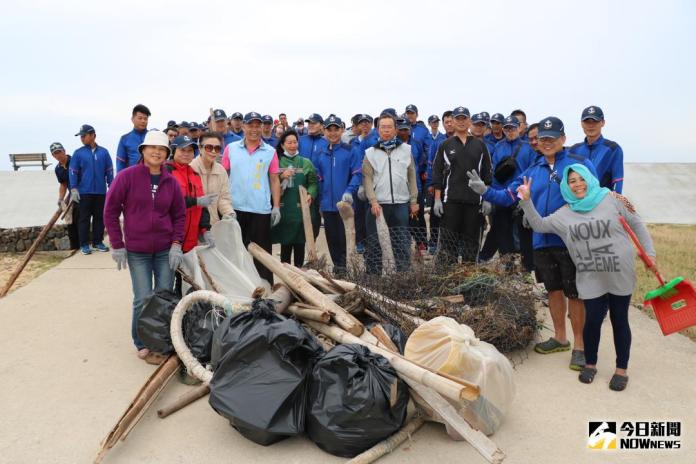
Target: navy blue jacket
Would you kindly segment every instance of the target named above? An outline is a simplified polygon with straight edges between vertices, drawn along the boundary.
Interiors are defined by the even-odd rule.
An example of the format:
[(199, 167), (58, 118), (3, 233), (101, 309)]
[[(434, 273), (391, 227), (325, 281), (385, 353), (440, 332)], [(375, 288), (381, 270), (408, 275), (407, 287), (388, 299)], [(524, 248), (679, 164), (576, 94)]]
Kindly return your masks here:
[(106, 195), (107, 185), (110, 186), (113, 179), (113, 164), (109, 152), (104, 148), (97, 145), (93, 154), (91, 147), (84, 145), (73, 153), (69, 167), (69, 188), (77, 188), (80, 195), (91, 194), (97, 194)]
[(509, 184), (521, 175), (521, 173), (531, 166), (535, 161), (538, 155), (527, 142), (522, 141), (519, 137), (510, 142), (506, 138), (496, 145), (492, 153), (493, 173), (501, 161), (514, 153), (518, 146), (520, 147), (515, 157), (517, 168), (514, 173), (507, 181), (502, 184), (493, 177), (492, 187), (498, 189), (506, 188)]
[(139, 162), (141, 155), (139, 151), (139, 147), (142, 143), (148, 130), (138, 131), (134, 129), (128, 133), (121, 136), (116, 153), (116, 162), (117, 172), (119, 172), (127, 167), (135, 165)]
[(223, 145), (224, 143), (223, 149), (230, 143), (240, 140), (243, 138), (237, 135), (232, 131), (229, 131), (224, 134), (223, 135)]
[(621, 193), (623, 184), (624, 173), (623, 158), (623, 153), (621, 148), (617, 143), (607, 139), (601, 136), (592, 144), (588, 144), (587, 138), (582, 142), (574, 145), (570, 148), (570, 152), (581, 155), (590, 159), (596, 168), (601, 187), (605, 187), (616, 192)]
[(316, 155), (323, 150), (328, 147), (328, 141), (321, 135), (302, 135), (299, 140), (298, 150), (301, 156), (310, 159), (316, 168)]
[(423, 122), (417, 121), (416, 123), (411, 125), (411, 139), (419, 142), (422, 146), (422, 152), (426, 154), (430, 153), (430, 149), (432, 137), (429, 129), (425, 126)]
[(276, 137), (272, 135), (271, 137), (265, 138), (267, 137), (262, 137), (262, 138), (264, 141), (275, 149), (278, 143), (278, 139), (276, 139)]
[(495, 138), (495, 137), (492, 132), (490, 132), (484, 136), (484, 140), (488, 146), (492, 145), (494, 147), (500, 142), (506, 139), (504, 135), (499, 139)]
[(430, 145), (428, 156), (426, 171), (426, 187), (430, 187), (432, 183), (432, 169), (434, 160), (438, 150), (441, 144), (448, 138), (445, 134), (439, 133), (437, 138), (433, 139)]
[[(592, 162), (580, 155), (572, 154), (565, 149), (556, 154), (553, 170), (543, 156), (539, 156), (534, 163), (504, 189), (489, 188), (482, 196), (483, 199), (492, 203), (503, 206), (510, 206), (518, 202), (517, 189), (523, 182), (523, 177), (532, 178), (531, 197), (535, 207), (542, 217), (548, 216), (566, 204), (561, 194), (560, 187), (564, 168), (569, 165), (578, 163), (584, 164), (593, 174), (597, 174)], [(533, 249), (538, 249), (550, 247), (559, 247), (566, 248), (565, 244), (558, 235), (548, 233), (544, 234), (533, 232)]]
[(58, 163), (55, 168), (55, 174), (59, 183), (64, 184), (69, 185), (69, 168), (71, 157), (70, 155), (66, 155), (67, 159), (65, 167)]
[(362, 182), (362, 161), (359, 150), (351, 150), (350, 145), (342, 143), (331, 146), (327, 146), (319, 151), (315, 157), (316, 161), (314, 163), (317, 173), (320, 192), (320, 211), (337, 212), (336, 203), (341, 200), (344, 193), (355, 194)]
[(379, 140), (379, 135), (377, 130), (374, 127), (368, 134), (361, 142), (361, 148), (363, 153), (369, 148), (375, 145)]

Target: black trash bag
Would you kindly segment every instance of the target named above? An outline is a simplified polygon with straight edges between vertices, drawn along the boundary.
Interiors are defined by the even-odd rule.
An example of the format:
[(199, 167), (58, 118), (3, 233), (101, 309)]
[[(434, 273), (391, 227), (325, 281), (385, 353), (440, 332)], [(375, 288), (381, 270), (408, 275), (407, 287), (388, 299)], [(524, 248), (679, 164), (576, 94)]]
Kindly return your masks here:
[[(344, 457), (353, 457), (368, 449), (398, 431), (405, 422), (409, 397), (407, 386), (397, 375), (395, 370), (384, 357), (370, 352), (368, 348), (355, 344), (343, 344), (335, 347), (319, 360), (313, 370), (311, 382), (307, 422), (307, 436), (322, 449), (334, 455)], [(396, 382), (396, 401), (391, 406), (392, 385)]]
[(251, 311), (239, 313), (225, 319), (214, 335), (214, 350), (217, 354), (222, 353), (210, 384), (211, 391), (209, 401), (214, 410), (226, 418), (245, 437), (261, 445), (269, 445), (288, 437), (304, 433), (309, 381), (314, 364), (323, 353), (322, 348), (298, 322), (275, 313), (273, 302), (269, 300), (255, 300)]
[(137, 322), (137, 333), (139, 338), (148, 349), (155, 352), (167, 355), (175, 351), (171, 340), (170, 331), (171, 316), (180, 299), (174, 292), (167, 290), (161, 290), (156, 292), (146, 300), (143, 308)]
[(193, 356), (201, 363), (205, 365), (211, 360), (212, 343), (214, 332), (224, 319), (224, 313), (215, 310), (212, 304), (205, 302), (197, 302), (184, 314), (182, 325), (183, 337)]
[(398, 349), (400, 354), (404, 354), (405, 346), (407, 341), (407, 337), (401, 329), (397, 326), (387, 322), (383, 323), (375, 322), (371, 322), (365, 326), (369, 329), (373, 329), (371, 328), (380, 323), (383, 328), (391, 340), (396, 346)]

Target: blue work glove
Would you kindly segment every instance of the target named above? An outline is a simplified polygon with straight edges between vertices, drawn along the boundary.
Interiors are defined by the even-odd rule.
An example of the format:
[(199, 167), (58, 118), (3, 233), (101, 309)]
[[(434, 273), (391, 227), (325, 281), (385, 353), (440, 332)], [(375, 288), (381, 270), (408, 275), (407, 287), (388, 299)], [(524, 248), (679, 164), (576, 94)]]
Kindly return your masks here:
[(204, 244), (208, 246), (210, 248), (214, 248), (215, 246), (215, 240), (213, 234), (210, 230), (208, 230), (203, 233), (203, 240)]
[(441, 199), (435, 199), (434, 202), (432, 209), (433, 214), (440, 218), (444, 213), (444, 208)]
[(280, 211), (278, 207), (274, 207), (271, 212), (271, 227), (275, 226), (279, 223), (281, 219), (281, 215)]
[(352, 194), (351, 194), (347, 192), (346, 193), (345, 192), (340, 200), (348, 203), (352, 205), (353, 201), (353, 199)]
[(211, 195), (206, 195), (199, 197), (196, 198), (196, 202), (197, 206), (206, 207), (210, 206), (215, 199), (217, 198), (218, 194), (209, 194)]
[(181, 245), (177, 243), (173, 243), (169, 251), (169, 263), (170, 269), (174, 272), (176, 271), (183, 261), (183, 254), (182, 250)]
[(79, 192), (77, 188), (72, 188), (70, 191), (70, 199), (72, 202), (79, 203), (80, 201), (80, 196)]
[(125, 248), (121, 248), (119, 249), (112, 249), (112, 259), (116, 262), (117, 266), (117, 270), (128, 269), (127, 260), (127, 253)]
[(467, 171), (467, 175), (469, 179), (468, 185), (473, 191), (479, 195), (483, 195), (487, 190), (488, 187), (485, 184), (480, 178), (478, 174), (475, 170)]

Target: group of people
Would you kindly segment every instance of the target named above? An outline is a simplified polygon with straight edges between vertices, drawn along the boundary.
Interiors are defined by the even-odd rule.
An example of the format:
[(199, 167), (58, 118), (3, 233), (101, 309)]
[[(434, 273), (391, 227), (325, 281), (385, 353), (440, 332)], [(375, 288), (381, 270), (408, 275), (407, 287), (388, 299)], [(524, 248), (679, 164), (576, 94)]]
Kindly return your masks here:
[[(444, 264), (485, 262), (498, 252), (508, 272), (514, 272), (513, 255), (519, 250), (524, 271), (533, 271), (548, 292), (555, 336), (535, 345), (535, 351), (544, 354), (570, 350), (564, 317), (569, 310), (573, 336), (570, 369), (580, 370), (579, 379), (589, 384), (595, 377), (601, 322), (610, 311), (618, 360), (609, 388), (623, 391), (629, 378), (626, 373), (631, 341), (627, 313), (635, 282), (632, 246), (617, 217), (625, 217), (653, 257), (654, 251), (648, 232), (628, 201), (620, 195), (623, 183), (623, 154), (619, 145), (603, 137), (604, 114), (597, 105), (583, 109), (580, 120), (586, 139), (568, 148), (562, 120), (552, 115), (528, 126), (525, 112), (472, 114), (463, 105), (420, 122), (417, 106), (408, 104), (402, 114), (388, 107), (375, 118), (363, 113), (351, 117), (350, 126), (334, 113), (325, 118), (316, 113), (289, 126), (285, 113), (277, 119), (254, 112), (226, 114), (223, 109), (214, 109), (204, 124), (170, 121), (164, 131), (148, 130), (149, 108), (137, 104), (132, 111), (133, 130), (122, 137), (117, 148), (115, 176), (108, 151), (96, 144), (94, 127), (84, 124), (78, 133), (84, 145), (68, 157), (60, 142), (50, 146), (59, 164), (55, 170), (61, 183), (60, 198), (69, 190), (69, 200), (77, 204), (79, 246), (83, 254), (109, 250), (102, 241), (105, 224), (118, 268), (129, 268), (133, 285), (133, 340), (141, 358), (151, 356), (138, 338), (134, 327), (145, 299), (154, 290), (173, 288), (175, 272), (187, 251), (200, 244), (215, 246), (210, 226), (219, 220), (237, 220), (245, 246), (253, 241), (270, 252), (273, 242), (281, 245), (281, 260), (302, 266), (305, 256), (300, 188), (304, 186), (316, 237), (322, 221), (335, 273), (346, 270), (346, 237), (336, 203), (343, 200), (355, 209), (357, 253), (364, 253), (366, 272), (381, 274), (381, 249), (376, 236), (376, 219), (384, 219), (390, 232), (396, 271), (409, 268), (412, 254), (430, 252)], [(256, 261), (260, 276), (273, 283), (273, 274)], [(429, 233), (425, 225), (426, 206), (430, 206)], [(486, 221), (491, 225), (482, 247)]]

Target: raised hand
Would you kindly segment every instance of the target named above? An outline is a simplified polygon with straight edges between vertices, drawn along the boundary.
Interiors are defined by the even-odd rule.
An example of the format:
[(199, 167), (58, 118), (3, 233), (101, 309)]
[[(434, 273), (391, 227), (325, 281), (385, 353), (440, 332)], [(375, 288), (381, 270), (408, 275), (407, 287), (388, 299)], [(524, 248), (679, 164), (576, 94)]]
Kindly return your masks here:
[(525, 175), (523, 178), (523, 184), (517, 188), (517, 192), (518, 198), (525, 201), (530, 199), (532, 180), (532, 178), (527, 179)]

